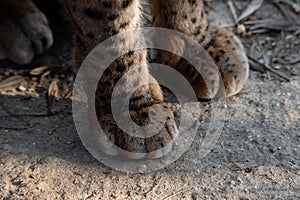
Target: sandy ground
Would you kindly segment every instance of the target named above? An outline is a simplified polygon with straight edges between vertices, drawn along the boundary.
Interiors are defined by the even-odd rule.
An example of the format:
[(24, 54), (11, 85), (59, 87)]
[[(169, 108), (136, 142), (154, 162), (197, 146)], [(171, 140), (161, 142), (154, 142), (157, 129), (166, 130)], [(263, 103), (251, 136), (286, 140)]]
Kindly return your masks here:
[[(178, 160), (166, 168), (159, 171), (143, 174), (131, 174), (116, 171), (101, 164), (90, 155), (80, 141), (73, 123), (71, 101), (67, 100), (61, 100), (55, 103), (54, 107), (57, 112), (51, 116), (47, 116), (47, 101), (45, 93), (40, 93), (38, 97), (0, 95), (0, 199), (300, 199), (300, 193), (300, 92), (299, 62), (286, 70), (292, 69), (297, 72), (291, 74), (289, 82), (272, 75), (251, 71), (249, 79), (244, 90), (237, 96), (227, 99), (225, 123), (220, 137), (214, 149), (204, 158), (199, 158), (197, 151), (197, 142)], [(245, 39), (245, 45), (249, 44), (255, 39)], [(280, 37), (279, 32), (274, 38)], [(198, 137), (203, 133), (199, 132)]]

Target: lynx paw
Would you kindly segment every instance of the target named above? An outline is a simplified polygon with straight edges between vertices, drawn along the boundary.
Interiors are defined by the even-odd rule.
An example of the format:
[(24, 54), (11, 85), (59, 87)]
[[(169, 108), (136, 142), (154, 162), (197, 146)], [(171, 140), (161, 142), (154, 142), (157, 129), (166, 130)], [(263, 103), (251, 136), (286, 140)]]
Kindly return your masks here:
[(213, 59), (218, 67), (222, 78), (225, 90), (225, 95), (230, 96), (238, 94), (243, 88), (245, 83), (248, 78), (249, 70), (249, 66), (247, 57), (243, 46), (241, 42), (238, 37), (233, 34), (222, 28), (216, 29), (216, 35), (207, 50), (210, 55)]
[[(99, 123), (105, 135), (100, 136), (98, 139), (99, 146), (103, 152), (109, 155), (114, 156), (120, 155), (130, 159), (140, 159), (147, 158), (156, 159), (168, 154), (172, 148), (172, 141), (177, 137), (178, 133), (177, 126), (174, 119), (173, 112), (169, 109), (167, 105), (163, 103), (153, 105), (149, 108), (144, 108), (137, 111), (130, 111), (131, 118), (138, 126), (145, 127), (154, 121), (156, 127), (152, 129), (151, 133), (152, 135), (152, 131), (156, 133), (150, 137), (147, 135), (147, 131), (143, 132), (137, 132), (140, 131), (127, 127), (132, 131), (129, 133), (122, 130), (113, 118), (117, 116), (108, 115), (99, 118)], [(121, 126), (126, 128), (129, 124), (126, 117), (122, 115), (120, 116), (121, 122)]]
[(53, 43), (53, 38), (51, 30), (49, 27), (48, 22), (44, 14), (35, 7), (35, 12), (29, 12), (19, 15), (16, 17), (7, 18), (7, 19), (0, 23), (0, 43), (4, 52), (5, 56), (10, 60), (18, 64), (27, 64), (32, 60), (34, 56), (43, 53), (47, 49), (51, 47)]

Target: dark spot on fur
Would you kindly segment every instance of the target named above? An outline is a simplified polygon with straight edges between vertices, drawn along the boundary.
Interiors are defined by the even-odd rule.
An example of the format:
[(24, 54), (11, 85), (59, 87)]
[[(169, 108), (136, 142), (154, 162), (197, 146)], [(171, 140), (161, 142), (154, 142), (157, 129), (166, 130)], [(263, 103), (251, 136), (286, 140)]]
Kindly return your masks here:
[(222, 50), (219, 50), (220, 55), (226, 54), (225, 53), (225, 51), (221, 49)]
[(114, 14), (115, 15), (110, 15), (108, 18), (109, 21), (113, 21), (117, 19), (119, 16)]
[(189, 3), (193, 5), (196, 3), (196, 0), (189, 0)]
[(102, 101), (106, 101), (108, 99), (104, 96), (100, 96), (100, 100)]
[(121, 24), (120, 27), (120, 28), (124, 28), (128, 26), (129, 24), (129, 22), (125, 22)]
[(114, 35), (118, 34), (119, 33), (115, 30), (113, 30), (110, 32)]
[(94, 33), (91, 32), (86, 35), (91, 39), (94, 39), (95, 37)]
[(85, 16), (87, 16), (89, 18), (96, 20), (102, 20), (104, 16), (103, 13), (97, 10), (95, 10), (91, 8), (88, 8), (84, 9), (84, 11)]
[(220, 62), (220, 57), (217, 55), (215, 58), (215, 62), (218, 63)]
[(143, 118), (148, 118), (148, 113), (147, 112), (143, 112), (142, 115)]
[(195, 28), (197, 29), (196, 32), (192, 33), (196, 36), (199, 35), (201, 32), (201, 28), (203, 27), (199, 26)]
[(192, 18), (192, 20), (191, 20), (193, 24), (195, 24), (197, 20), (196, 18)]
[(105, 70), (103, 74), (106, 76), (110, 75), (111, 73), (111, 68), (110, 70), (109, 68)]
[(120, 73), (122, 73), (127, 69), (123, 66), (120, 66), (120, 65), (116, 67), (116, 71)]
[(106, 81), (102, 84), (108, 87), (111, 87), (113, 85), (112, 82), (108, 81)]
[(207, 25), (206, 24), (205, 32), (207, 32), (209, 30), (209, 26)]
[(122, 5), (123, 10), (124, 9), (128, 7), (133, 1), (134, 0), (124, 0), (123, 4)]
[(206, 36), (204, 34), (199, 41), (200, 45), (201, 44), (206, 40)]
[(129, 55), (130, 57), (134, 55), (134, 51), (129, 51), (128, 53), (128, 57)]
[(112, 8), (112, 2), (103, 2), (103, 6), (106, 8)]

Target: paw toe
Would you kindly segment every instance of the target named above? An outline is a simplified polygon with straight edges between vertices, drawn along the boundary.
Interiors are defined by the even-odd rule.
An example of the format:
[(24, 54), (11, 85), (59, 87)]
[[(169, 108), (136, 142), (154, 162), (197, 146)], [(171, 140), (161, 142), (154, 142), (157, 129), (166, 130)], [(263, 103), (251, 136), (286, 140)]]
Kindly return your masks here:
[(45, 16), (42, 12), (36, 12), (34, 13), (30, 13), (26, 15), (22, 18), (20, 20), (22, 27), (26, 34), (33, 44), (35, 52), (40, 55), (44, 51), (49, 48), (53, 45), (53, 36), (47, 20)]

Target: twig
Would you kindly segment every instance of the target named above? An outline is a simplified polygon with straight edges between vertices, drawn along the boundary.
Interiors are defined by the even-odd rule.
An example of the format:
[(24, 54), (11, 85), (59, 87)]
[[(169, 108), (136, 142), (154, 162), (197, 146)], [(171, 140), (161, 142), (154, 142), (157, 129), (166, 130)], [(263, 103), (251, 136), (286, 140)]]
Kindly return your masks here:
[(257, 67), (257, 63), (253, 61), (250, 59), (249, 58), (250, 69), (254, 71), (256, 71), (261, 73), (265, 73), (267, 71), (265, 69), (261, 67)]
[(222, 28), (232, 28), (236, 26), (235, 24), (225, 24), (220, 26)]
[(153, 193), (155, 189), (160, 185), (163, 178), (163, 176), (161, 176), (159, 180), (155, 182), (157, 183), (147, 192), (143, 194), (145, 197), (152, 193), (152, 191)]
[(248, 54), (248, 58), (257, 64), (261, 66), (265, 69), (273, 73), (289, 82), (290, 82), (290, 78), (283, 74), (273, 69), (269, 66), (267, 64), (263, 64), (257, 61), (255, 60), (257, 59), (255, 59), (249, 55)]
[(184, 188), (174, 193), (163, 198), (162, 200), (166, 200), (171, 199), (171, 198), (176, 196), (182, 193), (190, 190), (191, 189), (193, 188), (191, 187), (187, 187), (189, 188)]
[(233, 4), (234, 3), (230, 0), (228, 1), (228, 5), (229, 7), (231, 12), (234, 19), (234, 22), (237, 23), (238, 16), (237, 15), (235, 7)]

